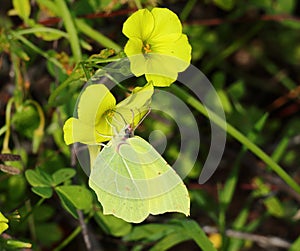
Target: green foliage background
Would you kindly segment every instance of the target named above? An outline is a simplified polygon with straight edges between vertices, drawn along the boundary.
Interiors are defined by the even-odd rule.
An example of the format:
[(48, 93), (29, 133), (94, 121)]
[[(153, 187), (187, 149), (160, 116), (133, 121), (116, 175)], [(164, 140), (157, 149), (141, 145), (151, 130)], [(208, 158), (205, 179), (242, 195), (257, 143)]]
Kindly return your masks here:
[[(300, 122), (299, 118), (300, 6), (297, 0), (249, 1), (223, 0), (154, 1), (46, 0), (13, 0), (2, 2), (0, 34), (0, 140), (2, 152), (20, 155), (21, 161), (2, 161), (0, 176), (0, 210), (8, 221), (9, 228), (0, 235), (0, 250), (110, 250), (222, 250), (226, 251), (245, 250), (300, 250), (299, 204), (300, 200), (299, 143)], [(155, 5), (169, 8), (179, 16), (193, 48), (192, 62), (210, 79), (221, 99), (226, 113), (228, 139), (223, 159), (216, 173), (206, 184), (200, 186), (197, 182), (210, 142), (209, 123), (202, 105), (194, 101), (184, 89), (175, 84), (169, 89), (183, 99), (193, 111), (199, 123), (201, 139), (201, 149), (197, 163), (185, 182), (188, 186), (191, 198), (191, 214), (189, 218), (176, 214), (168, 214), (152, 217), (142, 224), (130, 224), (112, 216), (104, 216), (94, 194), (87, 186), (87, 177), (75, 161), (72, 149), (66, 146), (63, 140), (62, 127), (65, 120), (72, 115), (77, 98), (84, 83), (100, 68), (122, 56), (122, 49), (127, 39), (121, 32), (123, 22), (138, 6), (150, 7)], [(164, 118), (153, 118), (145, 121), (140, 133), (146, 135), (157, 127), (176, 142), (167, 149), (164, 157), (171, 162), (177, 156), (176, 131)], [(0, 232), (7, 222), (0, 217)], [(125, 93), (119, 92), (117, 98), (122, 99)], [(281, 239), (276, 244), (270, 236)], [(131, 87), (131, 83), (125, 83), (126, 87)]]

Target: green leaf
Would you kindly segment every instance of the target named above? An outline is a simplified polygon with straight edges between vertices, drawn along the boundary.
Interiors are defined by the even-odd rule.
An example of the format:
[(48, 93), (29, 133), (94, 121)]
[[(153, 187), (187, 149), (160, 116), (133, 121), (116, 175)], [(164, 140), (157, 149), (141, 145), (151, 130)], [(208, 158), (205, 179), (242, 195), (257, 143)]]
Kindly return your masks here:
[(234, 7), (235, 3), (235, 0), (213, 0), (214, 3), (219, 7), (225, 10), (230, 10)]
[(8, 194), (10, 202), (11, 201), (19, 201), (24, 198), (26, 190), (27, 183), (23, 175), (16, 175), (11, 177), (10, 178), (8, 181), (8, 187), (7, 185), (8, 190), (7, 194)]
[(137, 226), (133, 228), (133, 229), (128, 235), (123, 238), (124, 241), (137, 241), (146, 240), (150, 242), (152, 242), (162, 238), (163, 237), (172, 233), (172, 232), (179, 231), (180, 227), (176, 225), (174, 226), (175, 225), (170, 226), (169, 224), (147, 224), (145, 225)]
[(25, 176), (30, 185), (34, 187), (50, 187), (51, 185), (51, 176), (45, 172), (38, 168), (34, 170), (28, 170), (25, 172)]
[(7, 222), (8, 224), (8, 220), (0, 211), (0, 234), (1, 234), (6, 230), (7, 230), (9, 226), (8, 226)]
[(115, 217), (111, 215), (105, 215), (101, 212), (103, 211), (97, 211), (97, 213), (95, 215), (95, 219), (99, 226), (108, 234), (118, 237), (124, 236), (128, 234), (131, 230), (132, 229), (132, 225), (129, 223), (119, 218)]
[(57, 191), (56, 191), (59, 197), (63, 207), (64, 208), (75, 218), (78, 219), (78, 214), (75, 207), (65, 195)]
[(32, 246), (32, 244), (30, 243), (28, 243), (16, 240), (10, 240), (12, 239), (8, 240), (7, 241), (6, 243), (9, 248), (15, 248), (12, 250), (23, 248), (31, 248)]
[(74, 169), (70, 168), (64, 168), (55, 172), (52, 176), (53, 181), (53, 185), (55, 186), (65, 181), (70, 179), (75, 176), (76, 172)]
[(230, 86), (227, 90), (227, 92), (230, 97), (231, 98), (235, 100), (239, 100), (240, 99), (245, 95), (246, 91), (244, 82), (241, 80), (239, 80), (234, 83), (230, 85)]
[(202, 248), (202, 250), (209, 251), (216, 251), (216, 249), (214, 248), (212, 243), (208, 238), (205, 233), (202, 229), (195, 221), (191, 220), (184, 220), (179, 222), (182, 225), (185, 230), (185, 234), (191, 238), (196, 242), (198, 246)]
[(25, 21), (26, 24), (28, 20), (30, 15), (31, 10), (30, 1), (31, 0), (14, 0), (12, 1), (14, 9), (17, 15)]
[(56, 191), (59, 196), (64, 207), (76, 218), (77, 218), (77, 214), (76, 209), (83, 210), (88, 210), (91, 208), (92, 204), (92, 197), (91, 192), (87, 189), (81, 186), (75, 185), (69, 185), (67, 186), (60, 186), (55, 188)]
[(48, 198), (52, 197), (53, 191), (51, 187), (41, 187), (37, 186), (39, 187), (32, 187), (31, 190), (35, 193), (43, 198)]
[(296, 251), (300, 250), (300, 235), (296, 240), (295, 242), (294, 240), (294, 242), (291, 246), (288, 251)]
[(61, 240), (62, 236), (63, 236), (62, 229), (58, 227), (58, 225), (54, 223), (44, 223), (42, 224), (38, 224), (36, 225), (36, 229), (37, 239), (44, 245), (48, 246), (60, 240)]
[(14, 126), (16, 131), (30, 139), (32, 139), (33, 134), (34, 130), (38, 127), (39, 123), (39, 115), (36, 109), (33, 105), (29, 104), (22, 104), (17, 110), (14, 114), (12, 118), (12, 122)]
[(267, 209), (270, 214), (276, 217), (284, 217), (285, 215), (285, 213), (284, 206), (283, 206), (278, 198), (274, 196), (270, 196), (272, 197), (267, 197), (263, 202)]
[(45, 41), (51, 41), (58, 40), (63, 37), (67, 37), (67, 34), (64, 33), (59, 30), (55, 31), (55, 29), (51, 30), (44, 30), (45, 27), (44, 26), (39, 24), (36, 24), (32, 27), (35, 28), (36, 28), (36, 32), (34, 32), (35, 36), (36, 36), (43, 39)]
[(34, 209), (34, 219), (38, 226), (38, 223), (48, 221), (55, 215), (55, 208), (51, 205), (46, 204), (42, 204), (40, 205)]
[(298, 3), (294, 0), (277, 0), (277, 1), (273, 3), (273, 6), (272, 11), (279, 14), (284, 14), (282, 13), (288, 14), (292, 14), (296, 6), (296, 3)]
[(186, 241), (190, 239), (191, 238), (184, 233), (182, 232), (175, 232), (168, 235), (160, 241), (154, 246), (149, 250), (152, 251), (163, 251), (168, 250), (172, 247), (182, 242)]

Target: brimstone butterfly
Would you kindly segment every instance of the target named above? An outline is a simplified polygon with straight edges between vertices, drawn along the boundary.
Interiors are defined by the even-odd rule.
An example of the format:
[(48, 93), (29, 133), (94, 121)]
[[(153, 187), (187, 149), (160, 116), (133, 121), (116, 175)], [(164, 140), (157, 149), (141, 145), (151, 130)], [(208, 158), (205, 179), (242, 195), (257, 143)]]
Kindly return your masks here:
[(134, 130), (132, 125), (128, 124), (118, 133), (113, 138), (102, 150), (98, 155), (92, 168), (89, 180), (89, 185), (95, 192), (99, 201), (102, 205), (104, 214), (111, 214), (124, 220), (129, 222), (138, 223), (144, 220), (151, 214), (155, 215), (167, 212), (179, 212), (188, 216), (190, 211), (190, 198), (186, 187), (181, 179), (173, 169), (153, 147), (146, 141), (140, 137), (133, 135)]

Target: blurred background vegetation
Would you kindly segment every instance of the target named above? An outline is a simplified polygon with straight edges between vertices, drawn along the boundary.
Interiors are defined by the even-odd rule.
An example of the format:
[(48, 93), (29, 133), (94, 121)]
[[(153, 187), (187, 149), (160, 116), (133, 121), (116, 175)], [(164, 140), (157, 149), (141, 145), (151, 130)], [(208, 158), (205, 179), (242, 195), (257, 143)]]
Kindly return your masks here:
[[(140, 4), (144, 7), (160, 6), (168, 8), (177, 13), (183, 23), (184, 31), (188, 36), (193, 49), (192, 61), (210, 80), (220, 96), (226, 113), (227, 122), (234, 127), (256, 146), (261, 148), (286, 171), (287, 175), (296, 184), (300, 182), (299, 156), (300, 144), (299, 89), (300, 73), (300, 3), (295, 0), (249, 0), (245, 1), (229, 0), (110, 1), (92, 0), (7, 0), (1, 2), (0, 23), (0, 142), (2, 149), (0, 160), (0, 232), (9, 227), (0, 237), (0, 250), (202, 250), (283, 250), (300, 251), (300, 193), (282, 180), (282, 175), (274, 172), (263, 158), (247, 151), (247, 145), (240, 143), (235, 133), (229, 132), (225, 151), (221, 164), (211, 179), (202, 186), (196, 182), (209, 147), (209, 120), (195, 109), (194, 113), (200, 125), (201, 147), (198, 160), (193, 170), (185, 180), (191, 196), (191, 216), (187, 219), (179, 214), (166, 214), (149, 218), (142, 224), (130, 224), (112, 216), (104, 216), (94, 194), (87, 186), (87, 176), (76, 162), (71, 148), (64, 144), (62, 128), (64, 121), (71, 116), (79, 93), (83, 85), (95, 71), (122, 54), (126, 39), (121, 32), (123, 22)], [(158, 128), (174, 139), (174, 145), (169, 146), (163, 157), (170, 161), (177, 156), (176, 129), (163, 119), (153, 117), (150, 123), (145, 122), (142, 129), (149, 132)], [(215, 248), (211, 247), (209, 240), (214, 244)], [(96, 61), (87, 61), (93, 57)]]

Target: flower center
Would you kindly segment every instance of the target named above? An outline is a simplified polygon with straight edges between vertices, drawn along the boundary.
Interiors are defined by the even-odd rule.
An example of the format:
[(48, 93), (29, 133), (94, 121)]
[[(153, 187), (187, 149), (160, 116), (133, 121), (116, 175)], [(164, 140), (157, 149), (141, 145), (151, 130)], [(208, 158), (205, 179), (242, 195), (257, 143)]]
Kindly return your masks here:
[(114, 111), (113, 109), (111, 109), (107, 110), (104, 114), (104, 115), (106, 122), (110, 124), (110, 122), (111, 122), (115, 112)]
[(147, 43), (145, 44), (144, 45), (142, 49), (144, 55), (145, 54), (152, 52), (150, 45)]

